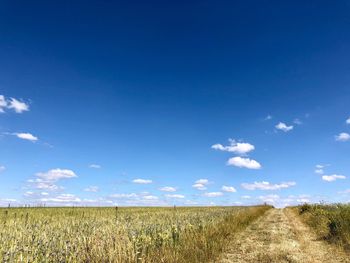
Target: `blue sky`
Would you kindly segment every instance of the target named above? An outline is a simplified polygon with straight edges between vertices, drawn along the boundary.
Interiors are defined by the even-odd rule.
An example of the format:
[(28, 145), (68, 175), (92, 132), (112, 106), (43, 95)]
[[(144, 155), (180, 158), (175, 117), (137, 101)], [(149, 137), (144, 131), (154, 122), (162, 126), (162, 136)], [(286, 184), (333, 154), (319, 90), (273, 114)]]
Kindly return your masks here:
[(346, 202), (350, 200), (350, 67), (350, 4), (345, 1), (215, 1), (167, 1), (87, 2), (38, 1), (34, 3), (2, 1), (0, 12), (0, 205), (39, 204), (60, 205), (229, 205), (267, 202), (280, 206), (308, 201)]

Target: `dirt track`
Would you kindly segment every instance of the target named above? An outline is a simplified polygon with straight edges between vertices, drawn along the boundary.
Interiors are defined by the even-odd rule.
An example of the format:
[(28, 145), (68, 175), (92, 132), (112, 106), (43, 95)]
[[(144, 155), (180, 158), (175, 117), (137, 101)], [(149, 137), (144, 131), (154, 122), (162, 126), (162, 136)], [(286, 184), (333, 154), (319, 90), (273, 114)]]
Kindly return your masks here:
[(346, 255), (327, 244), (324, 241), (318, 240), (313, 232), (299, 220), (298, 216), (288, 209), (271, 209), (261, 218), (248, 227), (246, 230), (235, 236), (233, 241), (227, 252), (215, 262), (225, 263), (258, 262), (279, 262), (300, 262), (311, 263), (323, 262), (327, 263), (334, 262), (350, 262), (350, 259)]

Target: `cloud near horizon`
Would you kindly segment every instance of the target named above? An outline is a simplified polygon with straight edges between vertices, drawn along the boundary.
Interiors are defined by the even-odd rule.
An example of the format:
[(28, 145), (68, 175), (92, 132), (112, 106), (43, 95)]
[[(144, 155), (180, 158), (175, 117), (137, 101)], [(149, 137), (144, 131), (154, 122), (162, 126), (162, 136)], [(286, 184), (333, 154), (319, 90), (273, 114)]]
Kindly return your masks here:
[(241, 184), (242, 188), (246, 189), (247, 190), (278, 190), (291, 187), (296, 185), (296, 183), (294, 182), (285, 182), (278, 184), (271, 184), (271, 183), (266, 181), (262, 181), (262, 182), (247, 183), (243, 183)]
[(223, 196), (223, 193), (221, 192), (207, 192), (209, 193), (204, 193), (203, 196), (208, 197), (218, 197)]

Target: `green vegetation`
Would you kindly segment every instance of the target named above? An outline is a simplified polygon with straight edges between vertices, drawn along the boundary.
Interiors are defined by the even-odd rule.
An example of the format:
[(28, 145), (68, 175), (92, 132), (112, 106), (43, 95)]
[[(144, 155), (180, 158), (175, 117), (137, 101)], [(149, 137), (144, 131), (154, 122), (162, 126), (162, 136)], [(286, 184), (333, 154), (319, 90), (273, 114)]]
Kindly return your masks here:
[(347, 251), (350, 251), (350, 205), (339, 204), (329, 205), (311, 205), (305, 204), (297, 207), (299, 213), (302, 217), (305, 222), (315, 230), (319, 237), (326, 240), (331, 243), (336, 244), (340, 246)]
[(133, 262), (164, 262), (169, 263), (206, 262), (213, 259), (219, 255), (227, 244), (229, 236), (244, 228), (254, 220), (265, 213), (271, 207), (267, 206), (258, 206), (254, 207), (233, 207), (159, 208), (20, 208), (0, 209), (0, 262), (120, 262), (124, 263)]

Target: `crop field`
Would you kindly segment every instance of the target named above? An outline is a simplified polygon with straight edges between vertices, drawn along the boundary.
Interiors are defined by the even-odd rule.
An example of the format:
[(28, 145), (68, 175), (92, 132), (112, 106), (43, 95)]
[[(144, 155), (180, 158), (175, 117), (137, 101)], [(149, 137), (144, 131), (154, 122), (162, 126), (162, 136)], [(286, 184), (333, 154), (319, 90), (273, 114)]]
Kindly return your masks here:
[(130, 262), (207, 262), (216, 258), (227, 244), (230, 237), (247, 226), (271, 208), (270, 206), (257, 206), (253, 207), (201, 207), (145, 208), (7, 208), (0, 209), (0, 262)]

